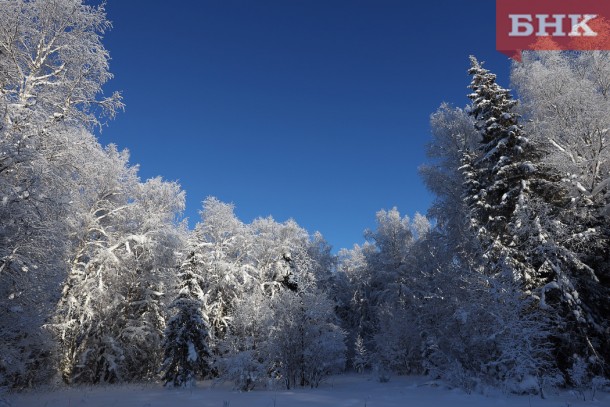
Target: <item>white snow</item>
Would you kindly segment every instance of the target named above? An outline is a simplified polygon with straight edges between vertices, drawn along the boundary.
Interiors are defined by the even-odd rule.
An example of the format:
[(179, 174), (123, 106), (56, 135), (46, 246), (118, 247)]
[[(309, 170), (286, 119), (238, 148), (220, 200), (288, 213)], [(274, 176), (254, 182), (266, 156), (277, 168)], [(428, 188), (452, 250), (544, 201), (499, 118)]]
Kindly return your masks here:
[[(507, 395), (497, 391), (489, 391), (485, 394), (468, 394), (461, 390), (449, 388), (441, 383), (422, 377), (392, 377), (388, 383), (381, 383), (372, 375), (349, 374), (331, 377), (317, 389), (273, 390), (256, 390), (249, 392), (233, 391), (230, 383), (221, 383), (210, 381), (200, 382), (196, 388), (165, 388), (159, 384), (149, 384), (69, 388), (52, 391), (36, 391), (5, 396), (9, 406), (30, 407), (44, 406), (49, 407), (81, 406), (94, 407), (167, 407), (171, 406), (192, 407), (302, 407), (309, 406), (332, 407), (400, 407), (404, 406), (415, 407), (445, 406), (458, 407), (480, 407), (499, 406), (522, 407), (595, 406), (610, 405), (610, 394), (597, 391), (594, 401), (584, 401), (583, 396), (574, 392), (549, 393), (545, 399), (532, 395)], [(590, 400), (592, 393), (585, 391), (585, 399)]]

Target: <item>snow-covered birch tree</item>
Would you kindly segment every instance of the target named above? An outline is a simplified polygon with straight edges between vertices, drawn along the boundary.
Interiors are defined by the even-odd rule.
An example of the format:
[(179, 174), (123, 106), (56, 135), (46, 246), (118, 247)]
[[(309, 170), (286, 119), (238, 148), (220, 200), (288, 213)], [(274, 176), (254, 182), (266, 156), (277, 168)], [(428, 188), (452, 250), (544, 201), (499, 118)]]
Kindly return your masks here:
[(52, 377), (42, 366), (52, 367), (49, 340), (41, 326), (49, 320), (54, 303), (59, 297), (66, 267), (65, 259), (70, 257), (74, 206), (79, 191), (73, 182), (84, 169), (71, 160), (82, 146), (93, 146), (92, 136), (82, 128), (101, 123), (122, 107), (119, 93), (108, 98), (100, 97), (102, 86), (111, 76), (108, 70), (108, 54), (101, 43), (101, 37), (109, 26), (103, 7), (84, 6), (81, 1), (34, 1), (10, 0), (0, 2), (0, 162), (0, 276), (2, 311), (0, 328), (4, 351), (0, 359), (0, 383), (23, 386)]

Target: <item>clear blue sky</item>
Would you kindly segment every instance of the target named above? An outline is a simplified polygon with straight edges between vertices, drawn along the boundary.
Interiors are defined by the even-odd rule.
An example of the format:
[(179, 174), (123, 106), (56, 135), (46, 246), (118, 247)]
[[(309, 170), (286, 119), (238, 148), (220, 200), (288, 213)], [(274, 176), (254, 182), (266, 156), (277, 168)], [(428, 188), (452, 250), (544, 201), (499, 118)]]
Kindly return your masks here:
[(374, 215), (377, 210), (397, 206), (403, 214), (425, 213), (432, 200), (416, 170), (425, 160), (425, 146), (430, 137), (429, 116), (444, 100), (458, 106), (466, 105), (468, 56), (473, 53), (499, 75), (499, 82), (508, 87), (509, 60), (495, 50), (495, 2), (491, 0), (456, 1), (322, 0), (186, 0), (173, 2), (149, 0), (108, 0), (107, 13), (114, 26), (103, 41), (111, 54), (111, 71), (116, 75), (105, 90), (122, 90), (127, 108), (101, 135), (102, 144), (114, 143), (131, 151), (132, 162), (140, 165), (142, 179), (160, 175), (169, 180), (178, 180), (187, 192), (187, 215), (192, 226), (198, 219), (202, 200), (209, 195), (236, 204), (238, 216), (245, 221), (269, 215), (280, 221), (292, 218), (311, 232), (319, 230), (336, 249), (363, 242), (362, 230), (374, 226)]

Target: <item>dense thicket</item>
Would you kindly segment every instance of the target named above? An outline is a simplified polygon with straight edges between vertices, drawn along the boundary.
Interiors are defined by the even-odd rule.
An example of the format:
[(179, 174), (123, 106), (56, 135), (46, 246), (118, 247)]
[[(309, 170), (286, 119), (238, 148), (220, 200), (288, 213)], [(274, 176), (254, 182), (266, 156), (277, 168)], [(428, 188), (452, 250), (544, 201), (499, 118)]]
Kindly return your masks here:
[(188, 386), (207, 377), (226, 377), (242, 390), (271, 385), (316, 387), (328, 375), (346, 370), (374, 370), (382, 381), (394, 374), (427, 374), (470, 390), (491, 384), (510, 391), (543, 393), (547, 385), (598, 386), (610, 375), (610, 262), (609, 255), (610, 167), (607, 134), (610, 127), (610, 52), (530, 52), (511, 70), (516, 93), (499, 86), (496, 76), (471, 57), (471, 103), (461, 110), (444, 104), (431, 116), (432, 140), (428, 149), (429, 162), (420, 168), (423, 179), (436, 197), (428, 215), (402, 216), (396, 208), (377, 212), (375, 229), (364, 232), (365, 244), (334, 254), (320, 233), (310, 234), (293, 221), (258, 218), (247, 224), (236, 217), (233, 205), (208, 197), (203, 203), (200, 222), (190, 231), (181, 219), (185, 195), (178, 184), (157, 178), (141, 181), (126, 151), (100, 146), (92, 132), (123, 107), (119, 93), (104, 98), (101, 87), (111, 78), (101, 36), (109, 26), (103, 7), (87, 6), (80, 0), (8, 0), (0, 2), (0, 381), (0, 386), (27, 387), (57, 378), (69, 383), (88, 383), (162, 380), (171, 385)]

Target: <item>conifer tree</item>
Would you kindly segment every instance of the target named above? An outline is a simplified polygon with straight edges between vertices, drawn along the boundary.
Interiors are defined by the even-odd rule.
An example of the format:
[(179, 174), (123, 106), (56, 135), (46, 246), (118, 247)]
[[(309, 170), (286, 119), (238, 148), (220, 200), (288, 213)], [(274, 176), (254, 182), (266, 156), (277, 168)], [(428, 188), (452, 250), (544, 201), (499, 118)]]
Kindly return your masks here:
[(362, 373), (367, 366), (369, 361), (368, 353), (364, 345), (362, 337), (358, 335), (354, 344), (354, 353), (355, 353), (353, 361), (353, 367), (358, 373)]
[(201, 286), (203, 280), (197, 271), (200, 267), (201, 258), (193, 251), (180, 268), (180, 290), (178, 296), (169, 307), (177, 310), (176, 315), (171, 318), (167, 324), (164, 343), (165, 359), (162, 369), (164, 383), (185, 387), (193, 385), (195, 380), (206, 376), (210, 373), (210, 366), (208, 360), (210, 353), (208, 344), (209, 338), (209, 323), (206, 316), (203, 312), (204, 296)]

